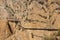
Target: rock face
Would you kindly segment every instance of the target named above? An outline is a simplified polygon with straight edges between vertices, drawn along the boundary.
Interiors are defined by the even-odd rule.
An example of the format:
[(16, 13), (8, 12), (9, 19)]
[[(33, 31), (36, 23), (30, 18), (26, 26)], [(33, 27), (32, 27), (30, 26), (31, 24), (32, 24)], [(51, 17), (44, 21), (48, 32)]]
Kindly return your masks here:
[(0, 40), (60, 40), (60, 0), (0, 0)]

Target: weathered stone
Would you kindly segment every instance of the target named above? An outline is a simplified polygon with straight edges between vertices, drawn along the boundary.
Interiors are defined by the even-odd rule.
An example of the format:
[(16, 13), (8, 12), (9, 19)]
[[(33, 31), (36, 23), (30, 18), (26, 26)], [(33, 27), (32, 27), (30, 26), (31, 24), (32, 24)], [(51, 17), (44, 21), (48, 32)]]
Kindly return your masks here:
[[(59, 40), (60, 37), (57, 37), (58, 32), (57, 34), (58, 30), (59, 31), (58, 29), (60, 29), (60, 2), (59, 4), (60, 1), (58, 0), (0, 0), (0, 40), (57, 40), (58, 39)], [(38, 28), (40, 28), (41, 29), (42, 27), (42, 30), (38, 30)], [(37, 30), (35, 30), (36, 28)], [(55, 29), (57, 30), (54, 30)]]

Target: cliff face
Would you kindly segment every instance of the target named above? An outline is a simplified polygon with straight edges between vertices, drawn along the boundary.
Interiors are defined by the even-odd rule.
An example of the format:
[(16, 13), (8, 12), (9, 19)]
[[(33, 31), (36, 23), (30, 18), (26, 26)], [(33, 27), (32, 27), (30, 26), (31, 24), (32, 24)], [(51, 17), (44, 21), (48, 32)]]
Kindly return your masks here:
[(0, 40), (60, 40), (59, 37), (60, 39), (60, 0), (0, 0)]

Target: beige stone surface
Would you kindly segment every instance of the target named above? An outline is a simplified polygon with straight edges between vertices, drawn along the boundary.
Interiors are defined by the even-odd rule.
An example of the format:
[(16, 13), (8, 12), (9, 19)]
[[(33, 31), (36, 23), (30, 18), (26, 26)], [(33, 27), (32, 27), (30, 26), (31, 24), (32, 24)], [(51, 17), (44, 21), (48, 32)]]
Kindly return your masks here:
[[(60, 40), (59, 38), (60, 38), (60, 0), (0, 0), (0, 40)], [(59, 29), (59, 30), (55, 30), (55, 29)], [(40, 30), (41, 29), (43, 30)]]
[(0, 40), (3, 40), (7, 38), (11, 35), (11, 33), (8, 27), (7, 22), (6, 20), (0, 20)]

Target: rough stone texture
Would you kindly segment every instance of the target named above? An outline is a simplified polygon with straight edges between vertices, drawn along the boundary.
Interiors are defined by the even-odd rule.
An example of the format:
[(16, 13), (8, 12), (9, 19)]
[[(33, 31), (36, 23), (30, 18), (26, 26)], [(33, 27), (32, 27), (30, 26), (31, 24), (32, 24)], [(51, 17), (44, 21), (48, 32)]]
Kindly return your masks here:
[[(60, 40), (60, 4), (60, 0), (0, 0), (0, 40)], [(59, 29), (59, 30), (56, 31), (55, 29)], [(44, 30), (39, 30), (42, 29)]]
[(8, 27), (7, 22), (6, 20), (0, 20), (0, 40), (4, 40), (5, 39), (11, 35), (11, 33)]

